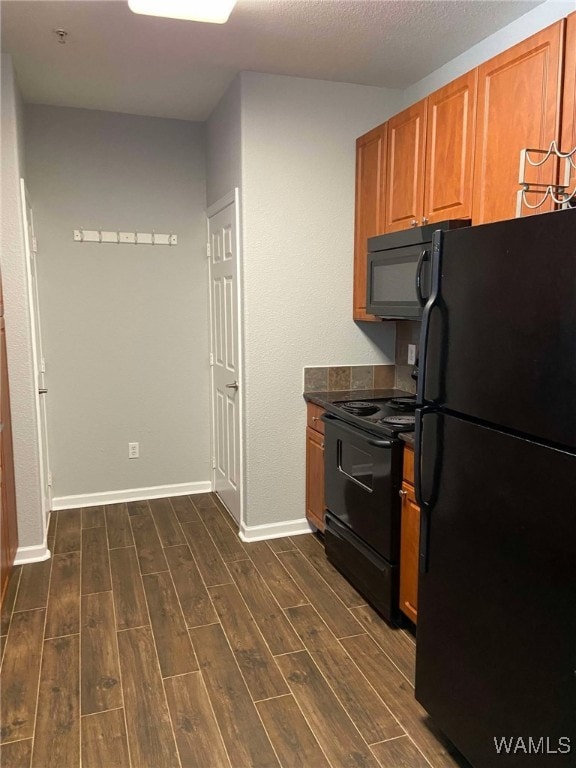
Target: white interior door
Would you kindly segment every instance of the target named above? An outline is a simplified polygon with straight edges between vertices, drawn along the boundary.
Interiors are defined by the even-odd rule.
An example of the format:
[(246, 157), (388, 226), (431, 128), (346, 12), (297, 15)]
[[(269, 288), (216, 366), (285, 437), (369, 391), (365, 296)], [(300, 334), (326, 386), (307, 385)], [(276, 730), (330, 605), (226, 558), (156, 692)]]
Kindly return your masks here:
[(240, 312), (238, 226), (238, 189), (208, 209), (208, 229), (210, 276), (212, 400), (213, 446), (213, 481), (214, 489), (237, 522), (241, 523), (242, 488), (241, 393), (241, 358), (239, 324)]
[(45, 358), (43, 353), (36, 263), (37, 253), (37, 246), (33, 224), (33, 215), (24, 180), (21, 178), (21, 195), (22, 209), (25, 233), (25, 245), (27, 261), (27, 269), (29, 300), (31, 314), (33, 363), (35, 372), (37, 421), (38, 427), (38, 437), (44, 520), (46, 525), (52, 501), (47, 429), (46, 394), (47, 394)]

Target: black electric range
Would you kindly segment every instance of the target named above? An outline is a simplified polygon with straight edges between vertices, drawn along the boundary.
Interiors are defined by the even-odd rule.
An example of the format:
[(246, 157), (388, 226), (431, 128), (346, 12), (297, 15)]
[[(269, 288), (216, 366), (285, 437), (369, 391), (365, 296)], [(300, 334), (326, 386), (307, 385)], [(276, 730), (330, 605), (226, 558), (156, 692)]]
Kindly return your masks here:
[(337, 401), (325, 406), (326, 410), (333, 415), (346, 422), (366, 430), (374, 434), (392, 437), (399, 433), (414, 430), (416, 400), (416, 396), (402, 396), (398, 397), (387, 397), (368, 400), (351, 400)]
[(397, 434), (414, 430), (415, 397), (392, 390), (389, 397), (366, 400), (346, 400), (327, 403), (322, 418), (325, 430), (325, 496), (327, 511), (325, 517), (325, 546), (328, 559), (386, 619), (394, 621), (398, 615), (398, 591), (400, 540), (400, 497), (403, 449)]

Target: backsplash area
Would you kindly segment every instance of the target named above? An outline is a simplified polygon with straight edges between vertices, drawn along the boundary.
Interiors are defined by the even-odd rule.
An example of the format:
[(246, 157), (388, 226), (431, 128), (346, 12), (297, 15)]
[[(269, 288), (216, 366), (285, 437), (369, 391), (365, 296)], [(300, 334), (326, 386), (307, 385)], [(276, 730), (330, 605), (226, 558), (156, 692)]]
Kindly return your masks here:
[(410, 377), (414, 366), (408, 364), (408, 344), (416, 344), (416, 354), (418, 355), (419, 342), (421, 323), (417, 321), (396, 321), (395, 376), (395, 387), (404, 391), (412, 393), (416, 393), (416, 382)]
[(368, 389), (390, 389), (395, 388), (412, 393), (416, 393), (416, 382), (410, 377), (414, 366), (408, 364), (408, 344), (415, 344), (418, 352), (420, 329), (420, 323), (415, 321), (396, 321), (396, 346), (395, 350), (396, 364), (380, 365), (368, 365), (309, 367), (304, 368), (304, 392), (349, 391)]
[(320, 367), (304, 367), (304, 391), (308, 392), (374, 389), (385, 389), (394, 388), (395, 365), (368, 365), (364, 366), (342, 366)]

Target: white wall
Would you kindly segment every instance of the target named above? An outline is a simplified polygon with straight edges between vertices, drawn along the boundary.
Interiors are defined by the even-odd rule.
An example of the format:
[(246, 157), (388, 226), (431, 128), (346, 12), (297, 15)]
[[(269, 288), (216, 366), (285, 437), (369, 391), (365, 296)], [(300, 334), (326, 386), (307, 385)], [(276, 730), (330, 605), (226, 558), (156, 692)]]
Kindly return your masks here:
[(241, 79), (238, 75), (232, 83), (207, 121), (206, 142), (206, 153), (207, 157), (206, 170), (207, 204), (209, 206), (221, 199), (236, 187), (241, 187)]
[(304, 448), (305, 408), (302, 398), (302, 367), (308, 365), (367, 364), (394, 362), (394, 327), (391, 323), (362, 328), (351, 321), (352, 303), (355, 138), (400, 109), (400, 94), (385, 89), (246, 72), (241, 74), (242, 142), (242, 184), (244, 296), (246, 483), (246, 522), (249, 527), (304, 518), (305, 460)]
[(403, 106), (407, 107), (486, 61), (571, 13), (576, 10), (576, 0), (546, 0), (546, 1), (474, 46), (404, 91)]
[(20, 177), (24, 175), (24, 160), (22, 134), (22, 107), (10, 56), (1, 54), (1, 252), (0, 256), (4, 299), (11, 405), (19, 538), (19, 547), (42, 547), (45, 532), (42, 514), (39, 453), (37, 443), (37, 423), (36, 419), (31, 329), (27, 285), (24, 239), (20, 199)]
[[(206, 248), (204, 126), (196, 123), (77, 109), (31, 105), (26, 107), (27, 176), (34, 212), (39, 251), (39, 282), (48, 379), (49, 438), (56, 505), (63, 503), (61, 497), (209, 481), (208, 301)], [(177, 247), (75, 243), (72, 238), (73, 228), (177, 233)], [(140, 442), (140, 459), (128, 460), (128, 442)]]

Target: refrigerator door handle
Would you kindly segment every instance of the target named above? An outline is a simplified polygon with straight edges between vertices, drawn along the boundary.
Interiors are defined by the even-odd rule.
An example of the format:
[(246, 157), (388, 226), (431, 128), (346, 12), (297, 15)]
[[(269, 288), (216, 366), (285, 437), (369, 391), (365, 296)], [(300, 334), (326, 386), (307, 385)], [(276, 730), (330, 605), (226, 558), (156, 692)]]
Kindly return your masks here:
[[(419, 556), (419, 570), (422, 574), (428, 571), (428, 552), (429, 534), (431, 519), (431, 512), (434, 504), (440, 469), (441, 455), (441, 439), (439, 439), (439, 413), (432, 407), (424, 407), (416, 409), (415, 430), (415, 493), (417, 502), (420, 508), (420, 533)], [(433, 444), (433, 454), (428, 448), (426, 473), (431, 487), (426, 489), (427, 496), (424, 495), (422, 477), (422, 454), (424, 418), (436, 416), (436, 425), (427, 439), (427, 445)]]
[(415, 483), (415, 494), (417, 503), (422, 510), (429, 506), (429, 500), (424, 500), (422, 492), (422, 470), (421, 466), (422, 458), (423, 419), (428, 413), (432, 412), (432, 408), (428, 407), (422, 407), (415, 410), (415, 465), (414, 469)]
[[(419, 372), (417, 386), (417, 403), (425, 403), (425, 386), (427, 367), (427, 353), (431, 314), (438, 302), (440, 282), (440, 270), (439, 265), (443, 234), (441, 230), (436, 230), (433, 235), (431, 261), (430, 271), (431, 277), (430, 295), (423, 311), (421, 326), (421, 331), (419, 348), (420, 352)], [(427, 252), (423, 251), (419, 261), (418, 272), (419, 276), (422, 265), (424, 261), (424, 257)], [(420, 297), (418, 289), (418, 277), (417, 278), (417, 292)]]

